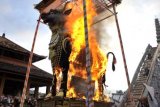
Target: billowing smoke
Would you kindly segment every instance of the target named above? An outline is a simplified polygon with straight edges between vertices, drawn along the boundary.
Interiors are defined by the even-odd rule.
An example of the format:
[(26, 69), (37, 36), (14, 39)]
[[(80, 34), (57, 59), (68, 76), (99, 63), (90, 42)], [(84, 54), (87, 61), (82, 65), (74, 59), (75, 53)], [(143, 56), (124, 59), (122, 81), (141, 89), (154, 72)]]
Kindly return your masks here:
[[(114, 20), (113, 16), (108, 18), (105, 18), (111, 15), (111, 13), (109, 11), (105, 10), (105, 11), (97, 15), (97, 16), (94, 21), (95, 23), (94, 22), (93, 27), (96, 31), (96, 37), (97, 41), (102, 49), (107, 50), (105, 49), (110, 49), (110, 44), (109, 46), (111, 39), (112, 41), (112, 38), (110, 34), (108, 33), (108, 29), (107, 29), (114, 21)], [(105, 20), (102, 20), (103, 19)]]

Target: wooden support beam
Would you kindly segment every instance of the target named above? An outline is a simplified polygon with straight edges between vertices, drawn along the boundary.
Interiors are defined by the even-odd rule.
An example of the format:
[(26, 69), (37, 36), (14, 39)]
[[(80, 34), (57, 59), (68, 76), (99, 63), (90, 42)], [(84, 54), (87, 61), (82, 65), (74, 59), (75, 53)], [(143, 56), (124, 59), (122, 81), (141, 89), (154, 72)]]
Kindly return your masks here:
[(50, 91), (50, 89), (51, 85), (49, 83), (46, 87), (46, 96)]
[(34, 96), (37, 100), (39, 93), (39, 87), (38, 85), (35, 87)]
[[(41, 82), (37, 80), (33, 79), (35, 80), (32, 80), (32, 85), (30, 86), (33, 86), (33, 84), (39, 84), (39, 86), (45, 86), (47, 82), (48, 83), (50, 82), (46, 81), (48, 82), (45, 81)], [(24, 82), (24, 80), (23, 79), (19, 79), (10, 77), (6, 77), (6, 80), (18, 81), (19, 82)], [(0, 75), (0, 77), (1, 77), (1, 76)]]
[(1, 79), (0, 82), (0, 96), (3, 95), (3, 91), (5, 83), (6, 77), (6, 75), (4, 74)]

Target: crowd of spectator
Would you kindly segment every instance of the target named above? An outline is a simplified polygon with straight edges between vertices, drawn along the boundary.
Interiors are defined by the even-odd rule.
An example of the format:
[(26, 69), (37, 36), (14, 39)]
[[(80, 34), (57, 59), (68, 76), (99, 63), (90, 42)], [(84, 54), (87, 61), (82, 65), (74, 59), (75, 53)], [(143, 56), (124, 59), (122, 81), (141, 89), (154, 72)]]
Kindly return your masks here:
[[(20, 97), (16, 96), (12, 96), (8, 95), (6, 96), (2, 95), (1, 97), (0, 95), (0, 107), (19, 107), (20, 103)], [(25, 99), (25, 105), (28, 107), (36, 107), (37, 104), (37, 100), (33, 97), (27, 97), (29, 98)]]

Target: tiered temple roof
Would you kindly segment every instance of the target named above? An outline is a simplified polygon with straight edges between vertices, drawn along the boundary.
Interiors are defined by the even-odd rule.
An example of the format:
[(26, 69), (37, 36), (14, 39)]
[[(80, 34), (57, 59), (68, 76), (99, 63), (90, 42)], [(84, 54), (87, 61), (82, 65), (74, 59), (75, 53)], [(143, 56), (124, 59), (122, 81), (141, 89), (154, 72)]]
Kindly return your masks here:
[[(0, 36), (0, 54), (2, 54), (2, 49), (4, 53), (5, 51), (6, 53), (2, 55), (8, 55), (7, 52), (8, 52), (12, 53), (13, 56), (13, 52), (15, 54), (19, 57), (16, 58), (22, 58), (19, 60), (26, 60), (24, 61), (28, 62), (29, 54), (30, 56), (30, 51), (29, 51), (15, 43), (5, 37), (5, 34), (2, 35), (4, 36)], [(41, 55), (34, 54), (33, 57), (32, 63), (33, 62), (39, 61), (46, 58), (45, 56), (41, 56)]]
[[(0, 95), (5, 94), (9, 94), (16, 95), (20, 90), (20, 92), (22, 91), (25, 78), (27, 69), (28, 62), (30, 54), (30, 51), (22, 47), (10, 40), (5, 37), (5, 35), (4, 33), (1, 37), (0, 35)], [(52, 74), (49, 73), (39, 68), (32, 64), (30, 72), (30, 74), (28, 86), (31, 88), (46, 86), (48, 86), (48, 93), (49, 91), (52, 79)], [(35, 62), (39, 61), (46, 58), (46, 56), (39, 55), (34, 53), (32, 63)], [(10, 90), (16, 90), (12, 93), (10, 93)], [(13, 85), (12, 86), (12, 87), (9, 86)]]

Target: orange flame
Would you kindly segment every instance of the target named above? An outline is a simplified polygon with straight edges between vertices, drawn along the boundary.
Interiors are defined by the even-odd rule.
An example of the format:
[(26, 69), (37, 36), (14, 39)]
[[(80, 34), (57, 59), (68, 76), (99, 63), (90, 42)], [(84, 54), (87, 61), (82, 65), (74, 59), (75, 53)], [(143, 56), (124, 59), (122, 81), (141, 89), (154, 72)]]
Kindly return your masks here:
[[(69, 60), (70, 60), (69, 77), (73, 76), (77, 76), (81, 77), (85, 79), (87, 78), (86, 74), (85, 61), (85, 44), (84, 25), (82, 1), (80, 0), (76, 0), (78, 1), (71, 2), (73, 3), (69, 6), (72, 7), (72, 13), (68, 16), (66, 20), (67, 20), (66, 25), (65, 25), (67, 29), (71, 34), (71, 38), (72, 50)], [(91, 28), (91, 24), (93, 23), (93, 18), (96, 14), (95, 10), (94, 9), (94, 5), (91, 0), (87, 0), (87, 11), (88, 25), (89, 39), (91, 58), (91, 68), (92, 80), (97, 81), (105, 71), (107, 62), (106, 56), (100, 48), (96, 40), (95, 36), (95, 32), (93, 28)], [(68, 90), (69, 90), (67, 94), (68, 97), (78, 97), (74, 90), (74, 87), (70, 87), (70, 85), (71, 77), (68, 81)], [(94, 99), (97, 100), (98, 100), (100, 96), (100, 92), (96, 90)], [(98, 85), (95, 85), (95, 89), (98, 90)]]
[(59, 91), (61, 85), (62, 75), (62, 68), (60, 67), (55, 67), (55, 72), (57, 81), (56, 86), (56, 90)]

